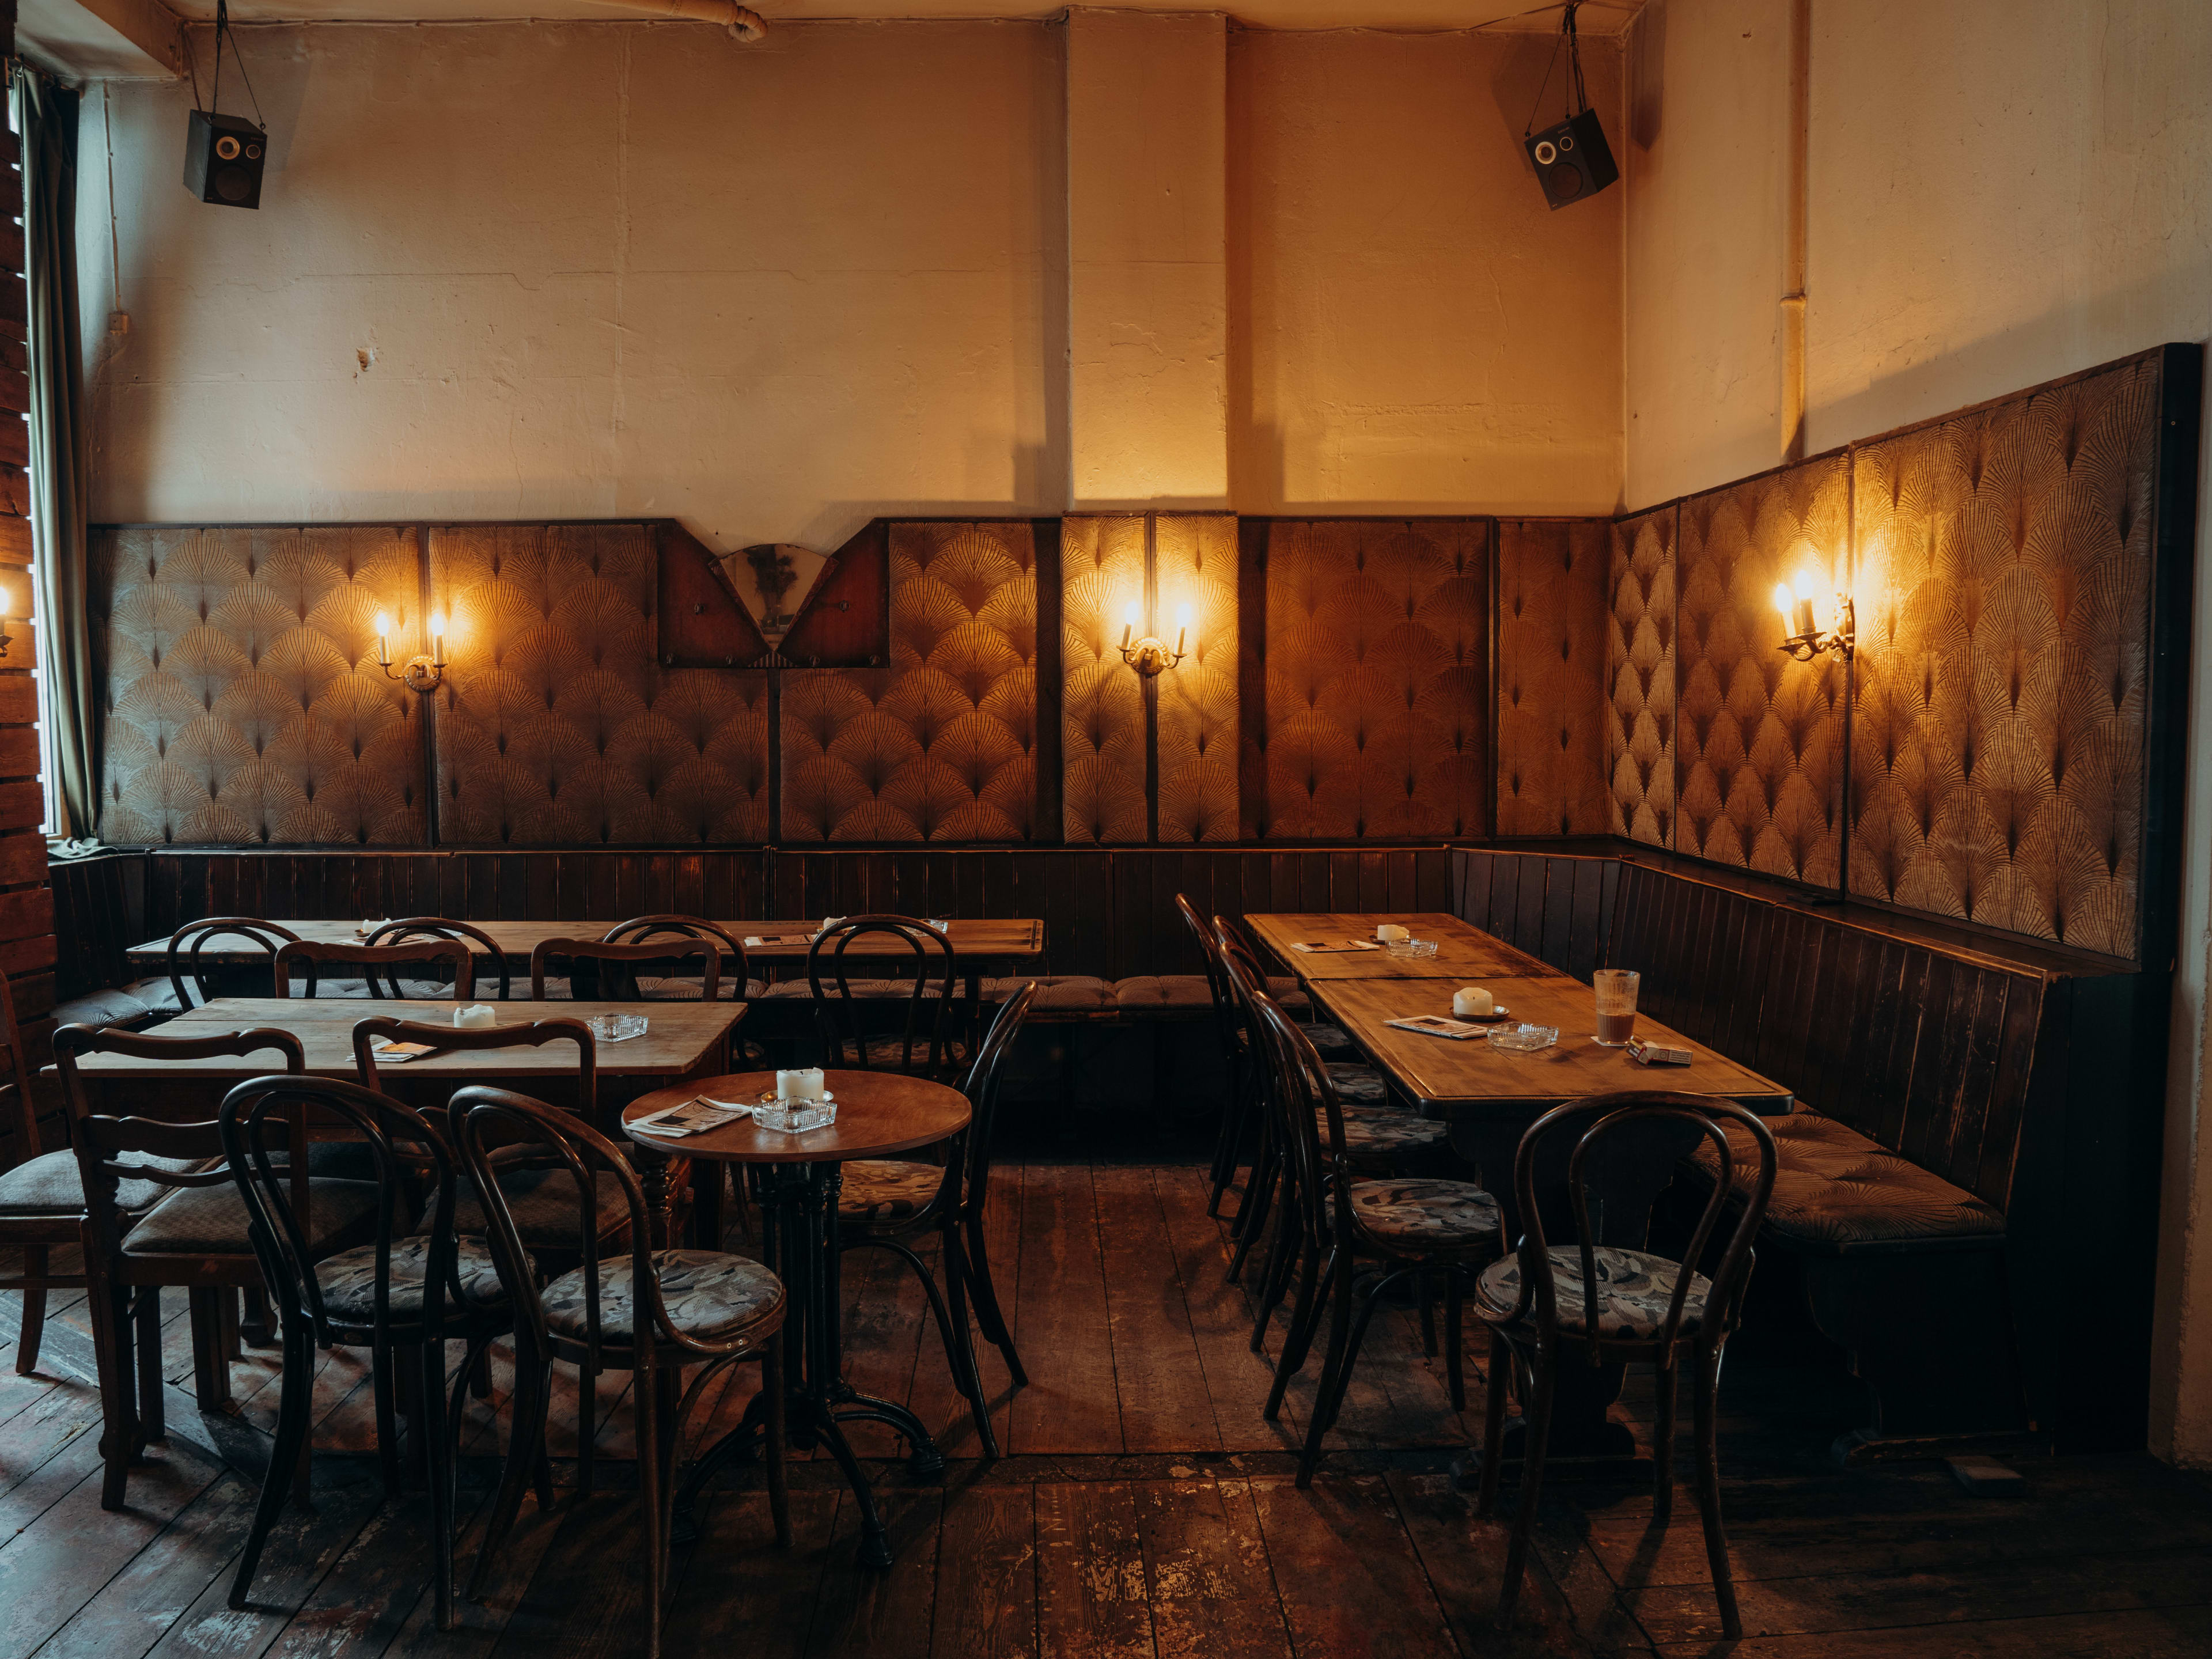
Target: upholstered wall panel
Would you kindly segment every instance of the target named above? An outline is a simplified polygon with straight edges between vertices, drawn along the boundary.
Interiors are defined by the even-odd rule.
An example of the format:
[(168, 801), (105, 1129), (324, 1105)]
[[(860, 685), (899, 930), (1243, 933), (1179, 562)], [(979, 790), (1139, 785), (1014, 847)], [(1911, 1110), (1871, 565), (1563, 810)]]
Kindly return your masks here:
[(1238, 684), (1237, 523), (1234, 515), (1164, 515), (1157, 521), (1154, 623), (1160, 636), (1172, 648), (1182, 605), (1190, 605), (1193, 617), (1186, 658), (1158, 678), (1158, 839), (1162, 842), (1234, 842), (1239, 835), (1237, 750), (1239, 720)]
[(1148, 838), (1146, 732), (1140, 678), (1120, 657), (1118, 648), (1127, 604), (1142, 599), (1146, 580), (1143, 520), (1138, 517), (1080, 515), (1061, 520), (1062, 630), (1063, 832), (1068, 844), (1143, 842)]
[(1605, 520), (1502, 520), (1497, 526), (1497, 834), (1502, 836), (1600, 836), (1607, 830), (1606, 674), (1610, 526)]
[(1676, 509), (1672, 505), (1613, 524), (1607, 645), (1607, 751), (1611, 801), (1608, 826), (1612, 833), (1661, 848), (1673, 845), (1674, 805), (1674, 755), (1675, 702)]
[(382, 608), (398, 622), (395, 652), (420, 628), (416, 533), (407, 527), (101, 527), (94, 529), (88, 550), (94, 623), (108, 686), (100, 835), (108, 842), (407, 844), (425, 836), (423, 765), (414, 696), (383, 676), (375, 660), (374, 616)]
[(1820, 622), (1832, 625), (1832, 595), (1848, 587), (1849, 459), (1838, 453), (1686, 500), (1679, 507), (1675, 849), (1718, 863), (1832, 888), (1840, 884), (1844, 669), (1832, 653), (1802, 664), (1779, 650), (1782, 623), (1772, 597), (1778, 584), (1811, 578)]
[(1853, 715), (1850, 879), (1854, 893), (2118, 956), (2136, 951), (2153, 492), (2159, 400), (2157, 362), (2146, 358), (1899, 434), (1856, 451), (1854, 489), (1859, 646)]
[(791, 842), (1024, 842), (1035, 834), (1036, 602), (1035, 536), (1029, 520), (982, 522), (900, 521), (890, 526), (891, 662), (883, 669), (788, 671), (782, 690), (783, 838)]
[(1489, 758), (1488, 558), (1488, 520), (1274, 521), (1267, 542), (1265, 799), (1256, 829), (1265, 839), (1354, 839), (1486, 835)]
[(692, 843), (764, 839), (768, 830), (767, 677), (761, 673), (660, 670), (654, 665), (652, 613), (657, 585), (653, 526), (600, 524), (439, 526), (427, 532), (434, 591), (452, 612), (451, 657), (436, 720), (441, 840), (449, 843), (560, 846), (609, 842)]

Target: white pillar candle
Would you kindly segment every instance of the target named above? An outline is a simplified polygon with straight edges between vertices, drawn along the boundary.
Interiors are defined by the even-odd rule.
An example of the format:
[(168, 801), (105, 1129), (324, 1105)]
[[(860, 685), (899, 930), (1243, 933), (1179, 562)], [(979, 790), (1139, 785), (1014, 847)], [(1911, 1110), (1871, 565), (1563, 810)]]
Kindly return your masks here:
[(1404, 927), (1394, 924), (1384, 923), (1376, 925), (1376, 938), (1379, 942), (1389, 943), (1407, 940), (1411, 937), (1409, 930)]
[(1490, 1017), (1495, 1012), (1494, 997), (1489, 990), (1480, 988), (1466, 988), (1455, 991), (1453, 1000), (1453, 1012), (1459, 1017)]
[(810, 1101), (821, 1099), (823, 1092), (823, 1073), (819, 1067), (789, 1070), (779, 1070), (776, 1074), (776, 1095), (780, 1101), (802, 1100)]
[(453, 1024), (457, 1029), (486, 1029), (493, 1027), (496, 1022), (496, 1012), (491, 1006), (484, 1005), (475, 1005), (456, 1009), (453, 1012)]

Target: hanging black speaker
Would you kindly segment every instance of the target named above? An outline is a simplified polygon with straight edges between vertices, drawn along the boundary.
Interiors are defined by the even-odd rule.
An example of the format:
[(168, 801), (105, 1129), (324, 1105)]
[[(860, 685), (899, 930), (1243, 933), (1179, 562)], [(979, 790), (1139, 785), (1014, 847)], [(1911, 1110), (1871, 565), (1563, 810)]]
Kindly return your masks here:
[(1555, 210), (1600, 191), (1618, 180), (1619, 173), (1595, 109), (1585, 109), (1553, 126), (1526, 137), (1523, 143), (1551, 208)]
[(204, 203), (251, 209), (258, 208), (267, 140), (263, 130), (243, 118), (196, 110), (190, 112), (184, 173), (185, 185)]

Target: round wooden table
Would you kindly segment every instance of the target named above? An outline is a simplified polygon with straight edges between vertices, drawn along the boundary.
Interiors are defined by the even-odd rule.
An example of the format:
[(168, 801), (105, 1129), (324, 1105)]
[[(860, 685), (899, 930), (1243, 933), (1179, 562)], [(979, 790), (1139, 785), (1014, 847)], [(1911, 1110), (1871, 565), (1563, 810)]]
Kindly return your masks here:
[[(773, 1071), (699, 1079), (642, 1096), (623, 1109), (623, 1128), (641, 1152), (641, 1166), (673, 1157), (757, 1167), (753, 1182), (763, 1211), (763, 1243), (767, 1263), (784, 1279), (789, 1300), (785, 1334), (787, 1433), (801, 1449), (826, 1445), (857, 1498), (860, 1517), (860, 1559), (864, 1565), (888, 1568), (892, 1553), (867, 1480), (840, 1425), (854, 1420), (882, 1422), (907, 1441), (915, 1474), (926, 1480), (942, 1471), (945, 1462), (927, 1430), (905, 1406), (858, 1393), (842, 1376), (836, 1217), (843, 1162), (888, 1157), (944, 1142), (963, 1133), (972, 1118), (968, 1098), (950, 1086), (895, 1073), (836, 1069), (823, 1078), (839, 1110), (836, 1123), (798, 1134), (764, 1129), (746, 1118), (708, 1133), (672, 1139), (632, 1129), (635, 1120), (700, 1096), (734, 1103), (752, 1103), (775, 1088)], [(677, 1498), (685, 1526), (693, 1498), (721, 1467), (756, 1446), (765, 1430), (763, 1401), (757, 1396), (738, 1427), (707, 1451), (689, 1472)]]

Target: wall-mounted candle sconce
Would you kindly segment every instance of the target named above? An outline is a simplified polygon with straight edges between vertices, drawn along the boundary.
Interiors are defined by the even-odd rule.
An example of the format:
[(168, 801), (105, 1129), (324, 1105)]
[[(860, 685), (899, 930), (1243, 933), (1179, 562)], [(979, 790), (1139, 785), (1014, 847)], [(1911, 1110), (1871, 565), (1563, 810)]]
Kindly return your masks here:
[(1133, 636), (1142, 621), (1142, 602), (1133, 599), (1127, 605), (1120, 649), (1122, 659), (1142, 676), (1149, 678), (1179, 664), (1186, 653), (1186, 643), (1193, 614), (1192, 606), (1187, 603), (1178, 607), (1176, 642), (1171, 653), (1160, 640), (1149, 635), (1133, 642)]
[(410, 659), (400, 673), (395, 674), (389, 646), (392, 620), (388, 613), (379, 611), (374, 618), (378, 660), (388, 678), (404, 681), (409, 689), (422, 694), (434, 691), (441, 684), (447, 662), (445, 644), (446, 618), (442, 612), (432, 612), (428, 621), (433, 648), (428, 654), (418, 654)]
[(12, 607), (11, 596), (5, 588), (0, 588), (0, 658), (5, 658), (12, 637), (8, 631), (7, 626)]
[(1801, 573), (1794, 584), (1778, 584), (1773, 596), (1786, 633), (1779, 649), (1799, 662), (1813, 663), (1825, 652), (1833, 651), (1847, 662), (1853, 658), (1855, 641), (1855, 617), (1850, 595), (1839, 592), (1835, 593), (1832, 627), (1823, 629), (1815, 613), (1814, 598), (1817, 585), (1810, 571)]

